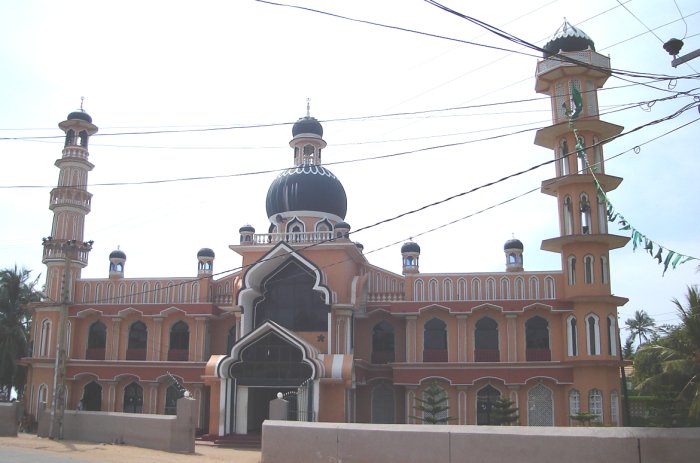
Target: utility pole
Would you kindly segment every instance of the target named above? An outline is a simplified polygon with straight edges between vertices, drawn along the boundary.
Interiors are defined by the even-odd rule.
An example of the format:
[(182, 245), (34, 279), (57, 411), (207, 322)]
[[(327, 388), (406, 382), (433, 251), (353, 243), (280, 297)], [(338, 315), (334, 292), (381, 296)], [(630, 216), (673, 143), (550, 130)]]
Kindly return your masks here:
[(52, 405), (51, 410), (51, 420), (49, 434), (49, 439), (63, 439), (63, 420), (66, 404), (66, 386), (65, 382), (67, 349), (67, 330), (68, 312), (71, 301), (72, 288), (73, 282), (71, 278), (71, 262), (84, 260), (82, 254), (90, 251), (92, 247), (92, 242), (78, 242), (74, 240), (61, 241), (53, 240), (53, 242), (45, 242), (45, 246), (52, 247), (54, 252), (59, 252), (63, 255), (64, 265), (62, 283), (61, 299), (59, 307), (59, 318), (57, 330), (57, 339), (54, 372)]

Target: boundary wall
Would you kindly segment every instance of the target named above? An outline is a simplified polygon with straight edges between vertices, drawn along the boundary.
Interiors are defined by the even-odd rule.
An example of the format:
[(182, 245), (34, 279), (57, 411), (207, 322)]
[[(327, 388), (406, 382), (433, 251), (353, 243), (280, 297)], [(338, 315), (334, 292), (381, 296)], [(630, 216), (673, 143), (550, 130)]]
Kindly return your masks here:
[(698, 461), (700, 453), (700, 428), (620, 428), (588, 427), (454, 426), (311, 423), (267, 420), (263, 424), (262, 463), (298, 463), (321, 462), (364, 463), (501, 463), (510, 461), (522, 463), (586, 463), (606, 461), (618, 463), (665, 463)]
[[(193, 453), (195, 449), (195, 423), (196, 401), (191, 398), (182, 398), (177, 401), (177, 415), (134, 414), (130, 413), (80, 411), (66, 410), (64, 414), (63, 439), (72, 440), (105, 443), (115, 443), (179, 453)], [(38, 437), (48, 437), (51, 419), (50, 409), (46, 406), (40, 413), (38, 431)]]
[(0, 405), (0, 436), (6, 437), (10, 436), (15, 437), (18, 435), (19, 414), (19, 404), (16, 402), (2, 402)]

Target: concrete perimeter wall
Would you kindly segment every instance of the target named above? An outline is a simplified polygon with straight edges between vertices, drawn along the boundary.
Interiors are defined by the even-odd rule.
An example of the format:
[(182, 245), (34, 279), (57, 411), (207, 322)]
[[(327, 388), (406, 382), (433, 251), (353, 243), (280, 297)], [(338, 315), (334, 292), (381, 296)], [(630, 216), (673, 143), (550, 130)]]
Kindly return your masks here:
[(312, 462), (375, 463), (502, 463), (507, 461), (522, 463), (590, 463), (597, 462), (634, 463), (666, 463), (699, 461), (700, 455), (700, 428), (668, 429), (655, 428), (543, 427), (453, 426), (307, 423), (266, 420), (263, 424), (262, 463), (307, 463)]
[(19, 404), (15, 402), (11, 402), (9, 403), (0, 403), (0, 436), (6, 437), (9, 436), (17, 436), (18, 432)]
[[(63, 439), (93, 442), (118, 443), (147, 448), (183, 453), (193, 453), (195, 448), (195, 423), (196, 401), (190, 398), (182, 398), (177, 401), (177, 415), (134, 414), (130, 413), (80, 411), (66, 410), (64, 414)], [(40, 414), (38, 432), (39, 437), (48, 437), (51, 418), (50, 410), (47, 406)]]

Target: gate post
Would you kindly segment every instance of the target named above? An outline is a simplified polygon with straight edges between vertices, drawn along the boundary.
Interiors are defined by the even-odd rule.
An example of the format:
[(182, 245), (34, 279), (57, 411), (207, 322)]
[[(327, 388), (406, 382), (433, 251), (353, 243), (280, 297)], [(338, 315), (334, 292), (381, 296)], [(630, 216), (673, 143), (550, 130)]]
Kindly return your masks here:
[(281, 397), (284, 395), (280, 392), (277, 393), (277, 398), (270, 401), (269, 406), (269, 418), (272, 420), (287, 420), (289, 411), (289, 402)]

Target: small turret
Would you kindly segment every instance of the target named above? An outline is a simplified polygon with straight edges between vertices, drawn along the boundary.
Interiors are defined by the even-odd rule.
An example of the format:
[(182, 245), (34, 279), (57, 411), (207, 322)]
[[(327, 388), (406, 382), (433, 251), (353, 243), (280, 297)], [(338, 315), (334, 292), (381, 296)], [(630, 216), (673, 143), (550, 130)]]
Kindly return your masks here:
[(126, 254), (122, 251), (118, 248), (118, 249), (111, 252), (109, 256), (110, 263), (109, 270), (109, 277), (112, 278), (120, 279), (124, 277), (124, 269), (126, 258)]
[(415, 274), (419, 273), (419, 268), (420, 246), (416, 243), (412, 241), (408, 241), (402, 245), (401, 250), (403, 266), (403, 270), (402, 271), (404, 275), (409, 274)]
[(504, 243), (504, 251), (506, 258), (506, 272), (521, 272), (524, 270), (523, 257), (523, 253), (524, 247), (522, 242), (518, 239), (512, 238)]

